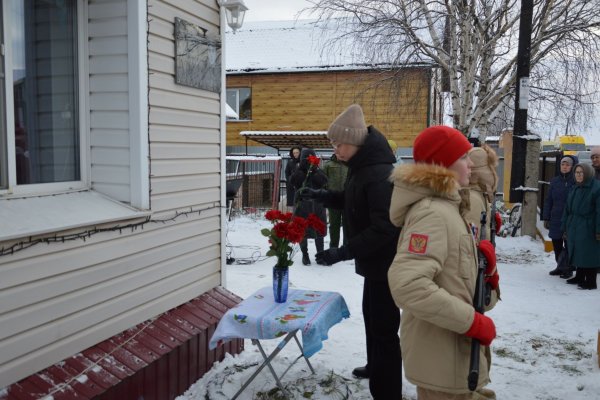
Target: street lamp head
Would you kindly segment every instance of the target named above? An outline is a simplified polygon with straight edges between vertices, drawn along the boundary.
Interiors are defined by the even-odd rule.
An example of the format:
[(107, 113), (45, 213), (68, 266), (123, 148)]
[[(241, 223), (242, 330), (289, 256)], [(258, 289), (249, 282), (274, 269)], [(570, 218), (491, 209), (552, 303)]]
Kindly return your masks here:
[(225, 9), (226, 16), (227, 22), (229, 26), (234, 32), (242, 26), (245, 14), (248, 9), (242, 0), (224, 0), (220, 3)]

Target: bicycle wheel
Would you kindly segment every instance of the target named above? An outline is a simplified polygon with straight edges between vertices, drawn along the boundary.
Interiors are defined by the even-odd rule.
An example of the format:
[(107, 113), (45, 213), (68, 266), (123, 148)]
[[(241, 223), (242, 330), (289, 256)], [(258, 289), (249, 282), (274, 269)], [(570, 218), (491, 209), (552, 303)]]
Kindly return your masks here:
[(509, 222), (512, 228), (511, 232), (510, 232), (512, 237), (516, 236), (516, 234), (518, 230), (521, 226), (521, 203), (517, 203), (513, 205), (509, 214)]

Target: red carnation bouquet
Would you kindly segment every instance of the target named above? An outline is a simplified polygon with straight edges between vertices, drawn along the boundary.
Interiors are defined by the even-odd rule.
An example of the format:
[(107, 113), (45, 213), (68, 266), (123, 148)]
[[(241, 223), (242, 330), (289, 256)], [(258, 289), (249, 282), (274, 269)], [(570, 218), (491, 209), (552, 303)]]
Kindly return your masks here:
[(326, 226), (315, 214), (311, 214), (306, 218), (299, 217), (290, 212), (284, 213), (278, 210), (270, 210), (265, 213), (265, 218), (273, 223), (273, 227), (270, 229), (265, 228), (261, 230), (262, 235), (269, 238), (270, 248), (266, 255), (269, 256), (277, 256), (276, 268), (285, 269), (293, 264), (292, 260), (295, 253), (295, 249), (291, 244), (296, 244), (301, 242), (305, 234), (306, 229), (310, 227), (324, 235)]

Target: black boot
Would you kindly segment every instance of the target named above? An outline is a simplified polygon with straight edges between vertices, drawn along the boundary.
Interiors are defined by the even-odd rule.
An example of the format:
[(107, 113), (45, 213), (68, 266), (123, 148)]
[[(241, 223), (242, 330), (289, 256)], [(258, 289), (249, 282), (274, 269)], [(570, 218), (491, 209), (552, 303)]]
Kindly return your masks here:
[(311, 265), (311, 261), (309, 257), (308, 253), (303, 253), (302, 260), (303, 265)]
[(548, 273), (550, 274), (548, 275), (554, 276), (563, 274), (562, 273), (562, 271), (557, 268), (556, 268)]
[(352, 373), (356, 378), (363, 379), (367, 379), (370, 377), (368, 367), (368, 365), (363, 366), (365, 367), (358, 367), (353, 370)]
[(596, 269), (592, 268), (588, 269), (586, 269), (583, 274), (584, 274), (584, 278), (580, 284), (578, 285), (579, 289), (589, 290), (593, 290), (597, 289), (596, 274)]
[(584, 278), (584, 274), (582, 269), (577, 267), (575, 277), (571, 278), (572, 279), (567, 279), (566, 283), (569, 284), (579, 284), (583, 282)]

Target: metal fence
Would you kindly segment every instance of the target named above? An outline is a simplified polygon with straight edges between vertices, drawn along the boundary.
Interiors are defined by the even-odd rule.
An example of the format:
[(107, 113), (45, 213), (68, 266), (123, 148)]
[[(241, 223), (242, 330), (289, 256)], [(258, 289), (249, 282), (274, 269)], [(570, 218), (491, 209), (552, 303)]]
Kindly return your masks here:
[(245, 213), (250, 214), (261, 213), (268, 209), (275, 209), (279, 207), (280, 195), (281, 157), (277, 156), (227, 156), (226, 159), (228, 216), (238, 213)]

